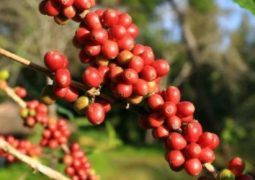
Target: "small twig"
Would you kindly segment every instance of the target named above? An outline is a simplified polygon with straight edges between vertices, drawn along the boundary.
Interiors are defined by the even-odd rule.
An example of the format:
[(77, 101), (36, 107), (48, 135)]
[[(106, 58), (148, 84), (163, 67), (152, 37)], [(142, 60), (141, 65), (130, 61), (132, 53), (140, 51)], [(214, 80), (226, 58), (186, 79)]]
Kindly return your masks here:
[(213, 165), (209, 163), (205, 163), (204, 166), (205, 169), (216, 179), (217, 179), (218, 175), (217, 171)]
[(25, 108), (26, 108), (27, 105), (25, 101), (18, 96), (12, 88), (7, 85), (2, 89), (10, 98), (12, 98), (20, 107)]
[(69, 179), (60, 173), (42, 164), (36, 160), (28, 156), (23, 154), (14, 148), (8, 143), (5, 140), (1, 139), (0, 140), (0, 149), (1, 149), (8, 153), (12, 155), (21, 161), (25, 163), (33, 169), (47, 176), (51, 179), (60, 180), (69, 180)]
[(62, 144), (64, 145), (61, 145), (61, 148), (65, 154), (70, 154), (70, 150), (68, 146), (66, 144)]

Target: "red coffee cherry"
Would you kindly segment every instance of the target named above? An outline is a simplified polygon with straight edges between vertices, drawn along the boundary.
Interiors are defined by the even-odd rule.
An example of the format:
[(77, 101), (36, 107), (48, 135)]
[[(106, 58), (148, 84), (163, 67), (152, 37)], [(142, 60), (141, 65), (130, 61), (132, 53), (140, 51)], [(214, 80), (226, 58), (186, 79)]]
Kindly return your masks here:
[(244, 170), (245, 168), (245, 162), (239, 157), (235, 157), (229, 161), (228, 165), (228, 169), (232, 171), (235, 176), (240, 176)]
[(55, 85), (53, 89), (55, 95), (59, 98), (64, 98), (65, 97), (68, 90), (68, 88), (65, 88), (59, 87)]
[(212, 163), (215, 159), (216, 158), (213, 150), (207, 147), (205, 148), (203, 148), (199, 157), (199, 160), (204, 163)]
[(118, 83), (115, 90), (117, 95), (122, 98), (127, 98), (131, 96), (132, 94), (133, 89), (132, 85), (128, 84), (120, 83)]
[(89, 105), (86, 111), (86, 115), (88, 119), (92, 124), (97, 125), (98, 125), (104, 122), (105, 118), (105, 113), (104, 109), (102, 105), (98, 103), (93, 103)]
[(177, 106), (178, 114), (182, 116), (183, 117), (185, 117), (193, 115), (195, 111), (195, 107), (191, 102), (187, 101), (183, 101), (177, 104)]
[(123, 13), (121, 14), (120, 14), (118, 18), (119, 18), (118, 23), (118, 25), (121, 25), (127, 28), (132, 24), (132, 17), (127, 13)]
[(134, 38), (136, 38), (138, 36), (139, 32), (139, 30), (137, 26), (133, 23), (127, 28), (127, 32)]
[(103, 14), (102, 18), (103, 24), (105, 27), (110, 27), (116, 24), (117, 24), (119, 18), (118, 16), (118, 12), (115, 10), (111, 9), (107, 9)]
[(96, 13), (92, 12), (91, 12), (86, 15), (84, 20), (86, 24), (89, 28), (91, 30), (101, 29), (102, 27), (99, 17)]
[(64, 100), (68, 102), (72, 102), (76, 101), (76, 100), (78, 97), (78, 93), (77, 89), (76, 89), (72, 87), (68, 87), (65, 95), (63, 98)]
[(163, 118), (159, 113), (156, 112), (154, 113), (149, 114), (148, 119), (147, 117), (148, 122), (146, 123), (150, 126), (148, 127), (156, 128), (160, 126), (164, 123), (164, 119)]
[(57, 85), (58, 86), (64, 88), (70, 86), (71, 82), (71, 77), (70, 73), (68, 69), (59, 69), (56, 71), (55, 78), (55, 82)]
[(114, 40), (118, 40), (122, 38), (126, 35), (127, 31), (125, 27), (120, 25), (114, 25), (110, 28), (109, 33), (109, 37)]
[(151, 81), (156, 79), (157, 77), (157, 75), (156, 70), (151, 66), (148, 65), (144, 66), (144, 67), (142, 71), (141, 70), (141, 75), (142, 79), (143, 79), (147, 81)]
[(96, 56), (100, 54), (101, 50), (101, 46), (99, 45), (91, 44), (87, 44), (84, 48), (84, 50), (88, 56)]
[(199, 158), (202, 150), (199, 144), (194, 143), (190, 143), (190, 145), (189, 143), (185, 149), (185, 153), (186, 157), (190, 159), (191, 158)]
[(108, 39), (108, 33), (105, 29), (101, 28), (103, 29), (96, 29), (91, 31), (91, 35), (89, 36), (91, 36), (91, 40), (95, 43), (97, 44), (101, 44)]
[(83, 76), (83, 81), (87, 86), (92, 87), (98, 87), (102, 82), (102, 78), (99, 73), (97, 69), (93, 67), (89, 67), (84, 71)]
[(165, 92), (164, 90), (164, 97), (166, 101), (170, 101), (176, 104), (180, 102), (181, 96), (181, 95), (180, 91), (177, 87), (171, 86), (167, 88)]
[(128, 35), (126, 35), (119, 40), (118, 43), (119, 48), (123, 50), (132, 50), (135, 44), (135, 42), (133, 38), (132, 36), (131, 38), (131, 36), (127, 34)]
[[(198, 121), (194, 121), (190, 122), (184, 130), (184, 135), (185, 139), (189, 142), (197, 142), (202, 134), (202, 127)], [(199, 144), (201, 145), (200, 142)]]
[(20, 97), (23, 98), (27, 96), (27, 90), (25, 88), (21, 87), (17, 86), (19, 87), (15, 87), (15, 89), (14, 89), (16, 94)]
[(198, 160), (200, 159), (194, 158), (187, 160), (184, 164), (185, 169), (187, 173), (193, 176), (196, 176), (200, 174), (202, 170), (202, 165), (200, 161)]
[(131, 84), (135, 84), (138, 80), (138, 75), (136, 71), (130, 68), (128, 68), (124, 70), (123, 75), (123, 79), (126, 83)]
[(137, 56), (142, 54), (145, 50), (145, 47), (144, 46), (140, 44), (136, 44), (133, 49), (133, 51), (132, 49), (133, 54)]
[(52, 16), (57, 16), (60, 12), (60, 7), (58, 3), (59, 2), (57, 2), (54, 0), (48, 0), (45, 4), (44, 9), (47, 15)]
[(86, 29), (88, 28), (82, 27), (80, 27), (76, 30), (75, 35), (75, 40), (76, 38), (78, 42), (82, 44), (84, 44), (88, 39), (89, 41), (90, 35), (90, 30)]
[(172, 116), (166, 119), (166, 124), (168, 128), (172, 130), (176, 130), (180, 129), (182, 124), (181, 119), (177, 116)]
[(198, 143), (199, 143), (202, 148), (208, 147), (212, 147), (211, 146), (213, 143), (215, 136), (214, 137), (213, 133), (208, 132), (204, 132), (199, 139)]
[(169, 132), (167, 128), (164, 126), (160, 126), (154, 129), (153, 130), (153, 135), (156, 139), (160, 139), (167, 138), (169, 136)]
[(66, 18), (71, 19), (74, 17), (75, 17), (76, 13), (76, 9), (72, 6), (69, 6), (63, 9), (63, 14)]
[(74, 0), (74, 3), (75, 7), (76, 7), (81, 10), (85, 10), (91, 8), (93, 5), (90, 0)]
[(162, 76), (164, 76), (168, 74), (170, 70), (170, 67), (167, 61), (163, 59), (159, 59), (155, 61), (152, 63), (152, 65), (156, 71), (157, 75), (161, 77)]
[(129, 61), (128, 66), (129, 68), (133, 69), (138, 73), (139, 73), (143, 70), (144, 66), (144, 62), (143, 59), (138, 56), (133, 56), (133, 58)]
[(174, 103), (170, 102), (165, 102), (163, 106), (162, 105), (161, 110), (163, 114), (166, 118), (169, 118), (175, 115), (177, 110), (176, 107), (176, 105)]
[(150, 108), (154, 110), (157, 109), (159, 109), (164, 103), (164, 101), (161, 95), (157, 94), (154, 94), (152, 95), (148, 98), (147, 103)]
[(59, 69), (66, 68), (68, 64), (68, 62), (65, 56), (60, 52), (56, 50), (52, 51), (50, 51), (45, 54), (44, 58), (44, 62), (47, 67), (52, 71), (55, 71)]
[(183, 165), (185, 161), (185, 158), (181, 151), (177, 150), (172, 150), (167, 153), (167, 157), (166, 157), (168, 162), (170, 166), (175, 168), (179, 167)]
[(125, 66), (126, 66), (129, 61), (130, 61), (133, 56), (133, 54), (128, 50), (122, 50), (118, 55), (117, 60), (120, 65)]
[(136, 83), (133, 85), (133, 89), (136, 94), (142, 96), (144, 96), (148, 94), (149, 90), (148, 84), (145, 80), (139, 79), (138, 79)]
[(220, 142), (220, 140), (218, 136), (218, 135), (213, 133), (213, 140), (210, 146), (211, 149), (215, 149), (219, 146)]
[(116, 42), (109, 40), (107, 40), (103, 42), (102, 47), (102, 53), (105, 57), (109, 59), (113, 59), (116, 58), (119, 52), (118, 44)]
[(181, 134), (174, 132), (172, 133), (170, 133), (169, 138), (168, 136), (167, 142), (170, 148), (176, 150), (181, 150), (185, 148), (187, 144), (186, 140), (184, 138)]
[(149, 65), (153, 63), (154, 61), (154, 53), (151, 47), (145, 46), (144, 52), (139, 56), (144, 60), (144, 65)]
[(68, 7), (73, 5), (74, 1), (75, 0), (58, 0), (59, 3), (63, 6)]

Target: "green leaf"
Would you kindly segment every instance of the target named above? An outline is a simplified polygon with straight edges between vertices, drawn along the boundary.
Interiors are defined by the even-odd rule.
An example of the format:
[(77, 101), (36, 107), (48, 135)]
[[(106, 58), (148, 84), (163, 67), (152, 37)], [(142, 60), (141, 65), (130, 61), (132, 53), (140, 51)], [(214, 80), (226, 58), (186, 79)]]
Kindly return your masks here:
[(255, 15), (255, 0), (233, 0), (240, 5), (240, 6), (249, 10)]

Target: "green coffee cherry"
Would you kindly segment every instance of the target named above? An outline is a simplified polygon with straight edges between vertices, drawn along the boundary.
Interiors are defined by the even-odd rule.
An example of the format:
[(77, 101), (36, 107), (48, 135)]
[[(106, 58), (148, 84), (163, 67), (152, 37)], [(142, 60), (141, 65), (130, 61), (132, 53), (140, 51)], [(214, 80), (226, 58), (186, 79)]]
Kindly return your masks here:
[(81, 96), (75, 101), (74, 105), (74, 109), (79, 113), (85, 113), (85, 110), (86, 108), (89, 104), (89, 98), (86, 96)]
[(0, 80), (7, 80), (8, 79), (10, 75), (8, 70), (1, 70), (0, 73)]
[(29, 114), (29, 110), (27, 108), (23, 108), (22, 110), (21, 108), (20, 115), (21, 117), (25, 119), (26, 118), (27, 118)]
[(217, 179), (222, 180), (235, 180), (235, 177), (233, 173), (228, 169), (225, 169), (221, 171), (219, 175), (219, 178)]
[(36, 111), (34, 109), (30, 109), (29, 112), (29, 116), (33, 116), (32, 117), (36, 116)]

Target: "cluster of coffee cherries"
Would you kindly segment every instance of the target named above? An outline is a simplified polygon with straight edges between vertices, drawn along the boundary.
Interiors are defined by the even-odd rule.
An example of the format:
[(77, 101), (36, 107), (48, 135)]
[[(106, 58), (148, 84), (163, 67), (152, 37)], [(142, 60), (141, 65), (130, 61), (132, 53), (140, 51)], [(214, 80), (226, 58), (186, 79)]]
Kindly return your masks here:
[[(0, 136), (0, 138), (5, 140), (7, 142), (13, 147), (24, 154), (25, 154), (32, 157), (36, 157), (40, 156), (42, 151), (40, 147), (40, 146), (33, 144), (30, 141), (26, 140), (21, 140), (15, 138), (15, 137), (8, 135), (10, 136)], [(17, 159), (12, 155), (5, 152), (1, 150), (0, 151), (0, 157), (3, 157), (8, 163), (12, 163), (16, 161)]]
[(73, 143), (70, 148), (70, 152), (65, 154), (63, 160), (64, 164), (66, 165), (65, 172), (72, 180), (96, 180), (97, 178), (94, 171), (91, 167), (90, 163), (89, 163), (85, 153), (83, 152), (78, 143)]
[(68, 126), (67, 121), (63, 119), (59, 119), (59, 120), (51, 122), (45, 127), (42, 134), (42, 138), (40, 144), (44, 147), (48, 147), (54, 149), (66, 144), (71, 134), (71, 132)]
[(27, 106), (26, 107), (21, 109), (20, 111), (20, 115), (24, 121), (24, 125), (28, 127), (33, 127), (37, 124), (35, 123), (39, 123), (44, 126), (48, 124), (48, 108), (45, 104), (41, 103), (40, 102), (36, 100), (32, 100), (32, 101), (25, 102), (27, 103)]
[(200, 123), (196, 120), (194, 118), (195, 107), (191, 102), (187, 101), (181, 101), (181, 94), (178, 88), (171, 86), (164, 91), (151, 95), (147, 100), (147, 104), (150, 109), (150, 114), (146, 115), (141, 118), (141, 126), (152, 129), (154, 137), (157, 139), (161, 139), (164, 141), (166, 150), (166, 158), (172, 170), (176, 171), (180, 170), (184, 168), (188, 174), (195, 176), (199, 174), (202, 170), (202, 164), (207, 163), (212, 163), (215, 159), (215, 155), (213, 150), (219, 145), (219, 137), (215, 134), (208, 132), (204, 132)]
[(96, 5), (96, 1), (94, 0), (44, 0), (40, 2), (39, 9), (41, 13), (41, 14), (50, 16), (54, 17), (55, 22), (62, 25), (65, 24), (71, 19), (78, 22), (82, 21), (82, 17), (86, 14), (86, 10), (87, 10), (95, 6)]
[(219, 175), (219, 179), (236, 180), (253, 180), (255, 179), (251, 176), (247, 174), (244, 174), (245, 166), (245, 162), (239, 157), (234, 157), (228, 162), (227, 169), (222, 170)]
[(47, 104), (53, 104), (56, 99), (57, 98), (62, 99), (68, 102), (74, 102), (78, 97), (78, 92), (75, 88), (71, 86), (71, 80), (72, 82), (70, 71), (68, 70), (68, 66), (69, 62), (66, 56), (62, 53), (56, 50), (54, 50), (46, 53), (44, 57), (44, 62), (47, 67), (50, 71), (54, 73), (54, 85), (50, 85), (45, 87), (44, 91), (43, 95), (44, 93), (42, 100)]

